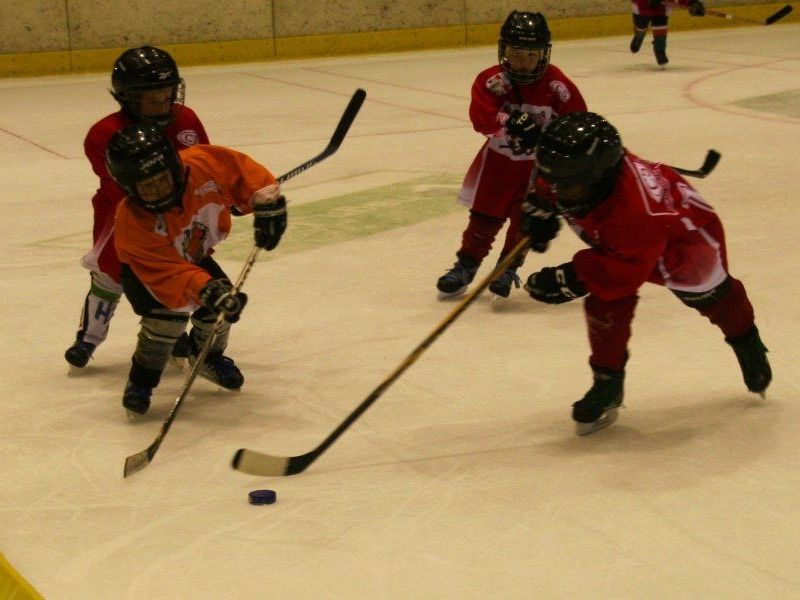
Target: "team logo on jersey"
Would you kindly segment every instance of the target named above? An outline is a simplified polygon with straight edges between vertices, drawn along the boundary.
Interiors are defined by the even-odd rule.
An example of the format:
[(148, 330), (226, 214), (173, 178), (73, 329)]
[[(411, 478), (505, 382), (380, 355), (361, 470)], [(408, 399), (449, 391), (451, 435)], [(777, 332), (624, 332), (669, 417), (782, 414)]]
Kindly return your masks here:
[(486, 86), (489, 91), (497, 96), (501, 96), (507, 94), (511, 90), (511, 86), (504, 73), (500, 72), (489, 78), (486, 82)]
[(563, 82), (555, 80), (557, 81), (551, 81), (549, 85), (550, 89), (556, 94), (561, 102), (567, 102), (571, 98), (571, 94), (567, 86)]
[(637, 172), (643, 187), (645, 194), (663, 209), (670, 211), (674, 211), (674, 204), (670, 191), (670, 186), (669, 182), (663, 175), (660, 169), (657, 165), (650, 165), (637, 161), (633, 161), (633, 165)]
[(176, 136), (177, 141), (184, 146), (189, 147), (198, 144), (199, 140), (199, 135), (195, 130), (187, 129), (179, 132)]
[(196, 222), (192, 222), (190, 229), (184, 231), (184, 236), (182, 242), (182, 248), (184, 257), (188, 260), (196, 264), (200, 262), (205, 257), (205, 243), (208, 236), (208, 227), (202, 223)]

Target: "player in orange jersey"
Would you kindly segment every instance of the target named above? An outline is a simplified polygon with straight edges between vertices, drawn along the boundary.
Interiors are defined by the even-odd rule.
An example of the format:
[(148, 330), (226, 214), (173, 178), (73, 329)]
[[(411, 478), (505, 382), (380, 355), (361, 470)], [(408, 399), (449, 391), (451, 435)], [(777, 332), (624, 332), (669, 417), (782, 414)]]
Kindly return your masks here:
[(232, 284), (212, 256), (214, 246), (226, 238), (231, 228), (231, 215), (254, 214), (255, 244), (270, 251), (278, 245), (287, 223), (286, 201), (274, 176), (264, 167), (246, 155), (220, 146), (198, 145), (177, 152), (159, 127), (137, 125), (120, 130), (109, 142), (106, 161), (109, 172), (127, 195), (117, 208), (115, 224), (115, 245), (121, 264), (121, 278), (125, 294), (141, 319), (141, 326), (123, 398), (123, 407), (134, 413), (144, 414), (149, 408), (152, 391), (158, 384), (173, 347), (191, 318), (191, 363), (212, 333), (218, 312), (224, 313), (225, 319), (218, 330), (200, 375), (228, 389), (239, 389), (245, 380), (232, 359), (223, 354), (228, 344), (230, 325), (238, 320), (248, 298), (241, 292), (234, 294)]

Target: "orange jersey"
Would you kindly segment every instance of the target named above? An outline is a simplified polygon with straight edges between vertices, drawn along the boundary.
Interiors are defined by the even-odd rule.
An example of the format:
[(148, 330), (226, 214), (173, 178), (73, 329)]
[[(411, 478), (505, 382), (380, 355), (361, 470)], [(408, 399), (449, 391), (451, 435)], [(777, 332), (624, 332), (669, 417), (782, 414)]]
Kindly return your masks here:
[(265, 168), (246, 155), (230, 149), (212, 145), (198, 145), (179, 151), (180, 156), (189, 173), (181, 204), (160, 215), (148, 212), (126, 198), (117, 206), (115, 226), (115, 244), (120, 261), (127, 264), (156, 300), (171, 310), (191, 312), (200, 306), (199, 295), (201, 290), (211, 278), (210, 274), (196, 263), (213, 252), (212, 248), (226, 238), (231, 228), (231, 207), (243, 214), (252, 212), (254, 197), (259, 190), (277, 182), (275, 177)]

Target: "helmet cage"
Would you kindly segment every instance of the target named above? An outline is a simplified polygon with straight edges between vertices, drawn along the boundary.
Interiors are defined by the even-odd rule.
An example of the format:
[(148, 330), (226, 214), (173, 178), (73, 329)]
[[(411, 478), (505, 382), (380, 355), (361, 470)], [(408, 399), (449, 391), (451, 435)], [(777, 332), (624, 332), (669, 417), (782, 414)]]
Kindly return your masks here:
[(123, 190), (130, 201), (151, 213), (162, 213), (181, 203), (188, 174), (178, 154), (167, 139), (156, 128), (149, 126), (141, 127), (135, 126), (123, 130), (114, 136), (109, 144), (106, 154), (106, 165), (110, 174), (114, 180)]
[[(531, 83), (541, 78), (549, 65), (551, 48), (551, 35), (544, 16), (538, 13), (512, 11), (507, 18), (501, 28), (498, 43), (498, 61), (511, 80), (516, 83), (523, 84)], [(535, 64), (526, 65), (525, 50), (529, 55), (528, 60), (535, 59)]]
[(589, 113), (572, 113), (554, 121), (543, 133), (536, 151), (538, 166), (537, 176), (547, 188), (546, 192), (554, 201), (561, 214), (579, 216), (588, 212), (612, 193), (623, 164), (624, 150), (617, 130), (597, 114)]
[[(112, 94), (127, 114), (136, 121), (152, 122), (164, 127), (172, 117), (172, 103), (184, 104), (185, 84), (179, 73), (176, 63), (168, 53), (158, 48), (146, 46), (125, 51), (116, 61), (112, 73)], [(142, 115), (142, 97), (146, 91), (171, 88), (169, 109), (166, 113), (155, 115)]]

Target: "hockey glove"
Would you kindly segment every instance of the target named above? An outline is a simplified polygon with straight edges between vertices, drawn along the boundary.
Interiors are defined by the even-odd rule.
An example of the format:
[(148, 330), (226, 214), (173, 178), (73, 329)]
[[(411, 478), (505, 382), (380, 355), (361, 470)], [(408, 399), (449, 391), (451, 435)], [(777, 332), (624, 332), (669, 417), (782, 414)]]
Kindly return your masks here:
[(569, 262), (556, 267), (547, 267), (531, 275), (524, 286), (533, 299), (550, 304), (559, 304), (571, 301), (589, 293), (577, 277), (573, 264)]
[(238, 321), (241, 313), (247, 302), (247, 295), (241, 292), (232, 295), (233, 286), (229, 280), (225, 279), (213, 279), (206, 284), (202, 289), (200, 293), (200, 301), (202, 305), (216, 313), (224, 313), (226, 322), (234, 323)]
[(254, 217), (255, 244), (261, 248), (269, 251), (274, 249), (278, 244), (287, 226), (287, 219), (286, 200), (284, 196), (279, 196), (275, 201), (267, 203), (255, 204), (253, 211)]
[(535, 148), (541, 134), (541, 128), (537, 122), (533, 113), (525, 112), (513, 110), (505, 124), (505, 128), (506, 132), (509, 137), (510, 146), (514, 154), (532, 154)]
[(692, 0), (688, 5), (688, 11), (691, 16), (696, 16), (700, 17), (705, 15), (705, 8), (703, 4), (700, 0)]
[(547, 250), (550, 241), (556, 237), (561, 225), (560, 220), (556, 214), (538, 206), (527, 199), (522, 205), (522, 210), (523, 214), (521, 224), (521, 231), (531, 239), (530, 246), (536, 252), (543, 253)]

